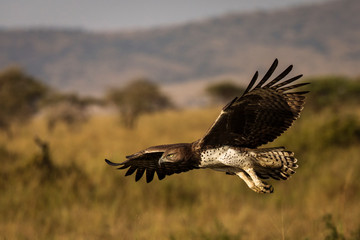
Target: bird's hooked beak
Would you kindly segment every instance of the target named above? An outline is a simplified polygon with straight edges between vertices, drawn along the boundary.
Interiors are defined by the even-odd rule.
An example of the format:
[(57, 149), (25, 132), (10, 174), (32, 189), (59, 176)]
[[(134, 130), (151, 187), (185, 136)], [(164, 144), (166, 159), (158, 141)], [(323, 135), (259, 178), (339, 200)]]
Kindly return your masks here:
[(158, 166), (161, 166), (165, 161), (166, 163), (166, 159), (164, 159), (164, 155), (162, 156), (161, 157), (158, 162)]

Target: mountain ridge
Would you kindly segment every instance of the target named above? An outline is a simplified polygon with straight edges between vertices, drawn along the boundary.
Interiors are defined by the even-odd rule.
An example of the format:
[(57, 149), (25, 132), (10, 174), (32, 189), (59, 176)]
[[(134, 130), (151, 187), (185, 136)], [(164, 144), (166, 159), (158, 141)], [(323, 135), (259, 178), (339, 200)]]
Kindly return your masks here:
[(92, 32), (74, 29), (0, 30), (0, 68), (15, 64), (22, 66), (25, 70), (52, 86), (63, 90), (76, 91), (85, 94), (97, 94), (113, 86), (120, 86), (134, 78), (144, 76), (162, 84), (177, 84), (192, 81), (221, 78), (225, 76), (243, 77), (251, 75), (253, 70), (265, 70), (276, 56), (283, 64), (293, 64), (306, 76), (332, 74), (359, 75), (358, 66), (360, 62), (360, 31), (356, 31), (360, 23), (360, 3), (356, 0), (339, 0), (310, 6), (299, 6), (295, 8), (237, 14), (233, 13), (205, 20), (171, 26), (136, 31), (112, 32)]

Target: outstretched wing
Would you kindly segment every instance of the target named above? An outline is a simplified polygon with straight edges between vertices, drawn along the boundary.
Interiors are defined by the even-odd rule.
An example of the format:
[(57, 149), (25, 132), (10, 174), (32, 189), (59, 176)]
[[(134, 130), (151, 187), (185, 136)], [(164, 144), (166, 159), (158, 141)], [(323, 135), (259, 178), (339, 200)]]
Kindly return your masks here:
[(118, 167), (118, 169), (128, 169), (124, 176), (128, 176), (135, 173), (135, 180), (137, 181), (141, 179), (146, 171), (146, 180), (148, 183), (152, 181), (154, 177), (155, 173), (157, 173), (158, 179), (161, 180), (166, 177), (165, 176), (188, 171), (198, 167), (186, 161), (182, 161), (173, 163), (168, 163), (164, 162), (159, 165), (159, 160), (164, 152), (169, 146), (173, 146), (177, 144), (173, 144), (167, 145), (154, 146), (134, 154), (126, 157), (127, 159), (126, 161), (119, 163), (114, 163), (106, 159), (105, 160), (109, 165)]
[(305, 85), (309, 83), (291, 84), (303, 76), (299, 75), (286, 80), (283, 80), (292, 69), (292, 65), (287, 68), (279, 75), (265, 85), (268, 80), (278, 65), (278, 61), (276, 58), (271, 67), (254, 88), (258, 75), (257, 71), (241, 97), (237, 97), (225, 106), (217, 119), (205, 135), (199, 142), (201, 147), (207, 147), (223, 145), (229, 145), (253, 148), (272, 141), (279, 136), (292, 125), (293, 121), (298, 118), (303, 107), (305, 98), (303, 95), (309, 91), (289, 92), (288, 91)]

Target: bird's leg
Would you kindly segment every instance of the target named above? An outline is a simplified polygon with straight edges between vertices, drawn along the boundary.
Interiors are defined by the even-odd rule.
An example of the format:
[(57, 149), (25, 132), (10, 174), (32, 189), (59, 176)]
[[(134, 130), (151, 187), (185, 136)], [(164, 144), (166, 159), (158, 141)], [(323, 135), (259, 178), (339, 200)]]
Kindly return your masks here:
[(256, 174), (254, 170), (252, 168), (248, 168), (236, 173), (241, 179), (243, 179), (250, 189), (251, 189), (256, 192), (261, 193), (272, 193), (273, 191), (273, 187), (270, 185), (265, 184)]
[(257, 188), (256, 187), (254, 183), (250, 177), (246, 172), (240, 171), (241, 172), (236, 172), (236, 175), (240, 177), (248, 186), (249, 188), (255, 190), (253, 191), (257, 191), (253, 188)]

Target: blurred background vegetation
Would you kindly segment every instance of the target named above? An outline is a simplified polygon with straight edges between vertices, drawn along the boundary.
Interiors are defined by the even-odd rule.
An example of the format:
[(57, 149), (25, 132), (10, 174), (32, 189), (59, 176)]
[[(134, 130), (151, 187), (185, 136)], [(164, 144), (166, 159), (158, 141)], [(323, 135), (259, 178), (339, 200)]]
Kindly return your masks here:
[(218, 115), (223, 103), (240, 94), (242, 87), (227, 81), (210, 85), (204, 90), (212, 100), (210, 105), (201, 109), (180, 109), (173, 104), (167, 95), (153, 82), (145, 78), (138, 79), (123, 88), (109, 90), (103, 97), (91, 98), (57, 91), (45, 85), (19, 68), (12, 67), (1, 71), (0, 77), (0, 239), (7, 239), (304, 239), (344, 239), (351, 240), (360, 239), (360, 160), (360, 79), (337, 76), (332, 76), (304, 79), (311, 82), (305, 109), (300, 119), (295, 122), (294, 126), (270, 146), (285, 146), (296, 153), (300, 166), (296, 174), (286, 182), (272, 181), (276, 192), (268, 196), (254, 193), (238, 178), (207, 170), (198, 170), (146, 184), (144, 180), (137, 183), (131, 178), (127, 178), (104, 163), (104, 157), (120, 162), (127, 155), (149, 146), (166, 143), (189, 142), (200, 138)]

